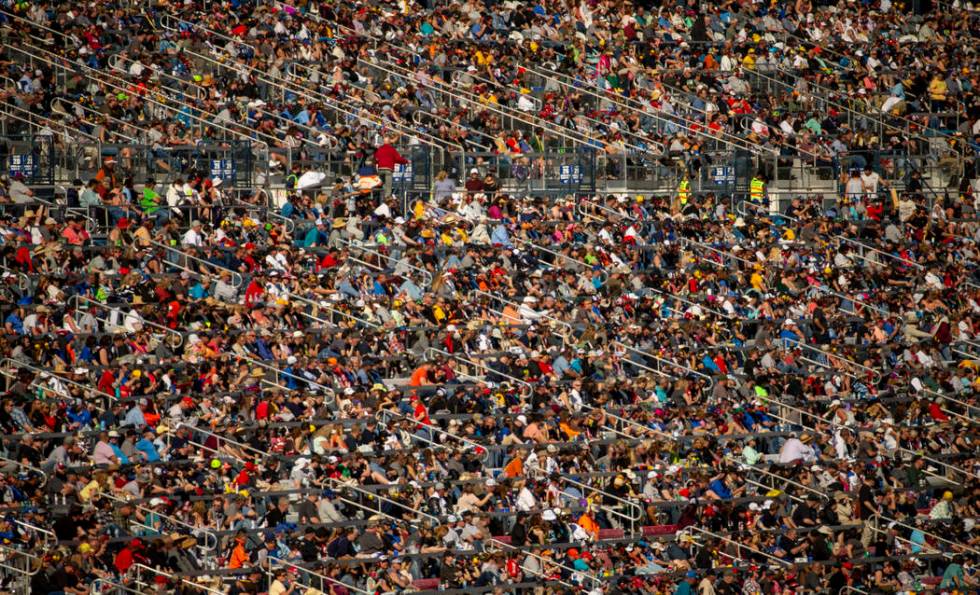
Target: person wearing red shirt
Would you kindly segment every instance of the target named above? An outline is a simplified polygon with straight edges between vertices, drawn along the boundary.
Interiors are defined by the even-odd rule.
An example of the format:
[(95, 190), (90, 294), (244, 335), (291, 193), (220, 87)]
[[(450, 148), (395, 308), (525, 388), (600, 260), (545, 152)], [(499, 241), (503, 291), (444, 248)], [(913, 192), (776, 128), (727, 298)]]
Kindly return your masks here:
[(391, 194), (392, 178), (392, 174), (396, 165), (405, 165), (410, 162), (401, 155), (398, 151), (391, 143), (391, 139), (385, 137), (385, 141), (374, 153), (374, 157), (376, 168), (383, 181), (383, 195), (386, 200)]
[(244, 301), (247, 308), (252, 308), (256, 304), (264, 293), (264, 289), (261, 283), (254, 277), (250, 282), (246, 289)]
[(414, 408), (413, 415), (414, 419), (421, 424), (427, 426), (432, 424), (426, 406), (421, 401), (417, 395), (413, 394), (410, 398), (410, 402)]

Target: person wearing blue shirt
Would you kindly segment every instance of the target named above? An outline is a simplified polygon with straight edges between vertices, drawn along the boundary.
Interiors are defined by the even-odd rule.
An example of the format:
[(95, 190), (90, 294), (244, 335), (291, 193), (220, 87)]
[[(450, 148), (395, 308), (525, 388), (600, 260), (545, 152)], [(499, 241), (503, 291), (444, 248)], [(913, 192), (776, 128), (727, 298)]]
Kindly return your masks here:
[(132, 426), (140, 429), (146, 425), (145, 419), (141, 407), (141, 405), (145, 404), (145, 399), (139, 399), (127, 413), (121, 425), (124, 426)]
[(205, 288), (200, 281), (196, 281), (190, 288), (188, 292), (190, 298), (194, 300), (200, 300), (207, 296), (207, 292)]
[(135, 443), (134, 448), (144, 456), (146, 462), (153, 463), (160, 461), (161, 459), (160, 455), (153, 441), (154, 437), (154, 433), (151, 431), (146, 431), (140, 440)]
[(712, 479), (708, 486), (711, 493), (712, 493), (722, 500), (729, 500), (733, 497), (733, 493), (728, 487), (725, 481), (727, 475), (723, 474)]
[(9, 331), (13, 332), (19, 335), (24, 335), (23, 319), (19, 315), (19, 311), (15, 310), (9, 314), (5, 320), (5, 325)]
[(307, 248), (311, 248), (320, 245), (326, 245), (328, 241), (328, 235), (326, 229), (326, 224), (322, 219), (318, 219), (315, 226), (310, 228), (307, 232), (302, 243), (302, 247)]
[(121, 465), (129, 465), (130, 460), (118, 445), (119, 440), (117, 432), (110, 432), (110, 446)]
[(674, 595), (694, 595), (695, 591), (693, 586), (697, 579), (697, 572), (693, 570), (689, 570), (685, 576), (685, 580), (680, 582), (674, 590)]
[(509, 238), (509, 234), (507, 229), (505, 223), (500, 223), (495, 226), (491, 234), (491, 244), (501, 246), (510, 247), (511, 243)]

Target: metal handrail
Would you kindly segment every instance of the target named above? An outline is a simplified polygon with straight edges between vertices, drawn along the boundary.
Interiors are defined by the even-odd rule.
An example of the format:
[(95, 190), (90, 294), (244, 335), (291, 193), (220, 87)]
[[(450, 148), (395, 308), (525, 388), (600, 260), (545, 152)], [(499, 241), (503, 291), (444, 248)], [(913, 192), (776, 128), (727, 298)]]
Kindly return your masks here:
[[(167, 13), (163, 13), (159, 15), (159, 24), (164, 29), (176, 33), (180, 32), (180, 25), (185, 23), (190, 25), (192, 31), (196, 29), (205, 31), (209, 36), (214, 36), (251, 49), (254, 55), (258, 55), (258, 52), (254, 46), (240, 39), (234, 38), (209, 28), (197, 21), (187, 21), (175, 15)], [(171, 25), (172, 21), (177, 21), (176, 26)]]
[(433, 280), (433, 276), (430, 271), (407, 262), (407, 257), (400, 259), (396, 259), (391, 256), (372, 249), (362, 244), (358, 244), (352, 241), (340, 238), (339, 241), (348, 246), (348, 250), (358, 250), (386, 260), (394, 263), (393, 270), (398, 268), (398, 266), (402, 265), (407, 267), (411, 270), (418, 273), (422, 276), (424, 287), (431, 287)]
[[(851, 297), (831, 289), (825, 285), (811, 285), (810, 287), (823, 293), (837, 297), (840, 299), (849, 301), (857, 305), (874, 311), (883, 316), (888, 316), (889, 314), (888, 310), (875, 305), (871, 304), (864, 300), (856, 297)], [(856, 309), (855, 309), (850, 312), (856, 316), (860, 315)]]
[[(593, 140), (591, 136), (573, 129), (565, 127), (534, 115), (529, 115), (517, 110), (510, 110), (502, 106), (483, 101), (472, 93), (463, 90), (457, 89), (450, 83), (433, 78), (430, 88), (459, 101), (483, 110), (490, 111), (532, 127), (544, 127), (549, 133), (579, 145), (590, 146)], [(392, 62), (383, 60), (376, 56), (374, 61), (366, 61), (359, 58), (358, 63), (407, 80), (415, 80), (415, 73)]]
[[(251, 452), (262, 460), (266, 460), (272, 457), (271, 453), (261, 450), (244, 443), (231, 439), (219, 434), (198, 427), (187, 423), (182, 422), (177, 424), (176, 429), (184, 427), (194, 432), (215, 438), (219, 444), (223, 442), (231, 444), (240, 449)], [(241, 457), (233, 457), (239, 459)]]
[(261, 212), (267, 216), (275, 219), (282, 220), (287, 232), (291, 234), (295, 231), (296, 221), (277, 212), (273, 209), (242, 202), (234, 202), (229, 207), (234, 210), (243, 209), (247, 212), (252, 211)]
[[(837, 235), (833, 237), (839, 242), (854, 246), (862, 252), (858, 256), (865, 260), (869, 260), (864, 251), (868, 251), (896, 261), (902, 264), (911, 266), (922, 271), (925, 267), (924, 265), (907, 259), (903, 257), (889, 253), (864, 243), (857, 240), (840, 235)], [(878, 262), (878, 266), (884, 266), (884, 263)]]
[[(436, 353), (445, 357), (450, 358), (486, 371), (485, 375), (490, 374), (494, 374), (508, 379), (527, 388), (531, 388), (532, 385), (528, 382), (503, 372), (498, 371), (488, 367), (487, 365), (459, 355), (451, 353), (441, 349), (433, 347), (428, 347), (427, 354)], [(466, 375), (479, 381), (484, 380), (474, 376)], [(430, 359), (433, 356), (429, 355)]]
[[(488, 449), (484, 445), (457, 434), (444, 429), (435, 424), (429, 425), (421, 425), (418, 421), (403, 414), (397, 413), (388, 409), (381, 409), (375, 415), (379, 422), (387, 428), (390, 423), (387, 418), (389, 417), (397, 419), (401, 421), (407, 421), (423, 427), (429, 431), (438, 433), (460, 442), (475, 450), (483, 450), (487, 458), (489, 454)], [(435, 445), (446, 448), (454, 448), (441, 443), (431, 442)]]
[[(95, 69), (80, 63), (68, 65), (59, 62), (67, 60), (59, 55), (24, 42), (21, 47), (7, 45), (6, 49), (18, 52), (26, 56), (30, 59), (38, 60), (54, 68), (68, 71), (72, 67), (80, 68), (93, 73), (100, 73), (108, 79), (119, 81), (123, 84), (114, 83), (95, 75), (89, 75), (89, 79), (122, 92), (130, 92), (129, 82), (122, 78), (104, 71)], [(148, 93), (139, 97), (142, 101), (151, 103), (159, 107), (213, 127), (230, 133), (236, 136), (253, 142), (267, 150), (270, 146), (267, 142), (251, 137), (247, 134), (224, 126), (214, 121), (208, 120), (188, 111), (184, 112), (165, 103), (152, 98)], [(253, 134), (260, 134), (276, 141), (274, 137), (252, 130)], [(208, 113), (195, 106), (194, 110), (203, 113)], [(171, 97), (165, 97), (178, 103), (182, 103)], [(185, 104), (184, 107), (191, 107)], [(54, 56), (49, 58), (44, 56)]]
[(139, 584), (144, 584), (141, 577), (141, 572), (146, 571), (153, 575), (162, 576), (171, 581), (177, 582), (210, 594), (211, 595), (225, 595), (224, 592), (196, 583), (184, 577), (166, 572), (158, 569), (147, 566), (141, 563), (136, 563), (131, 568), (136, 570), (137, 575), (135, 580)]
[[(816, 352), (830, 360), (836, 360), (848, 365), (858, 368), (866, 373), (870, 373), (874, 379), (872, 383), (877, 384), (881, 378), (881, 372), (875, 369), (855, 361), (824, 350), (797, 340), (786, 338), (781, 338), (778, 340), (786, 344), (791, 344), (801, 348)], [(857, 380), (861, 378), (854, 372), (842, 371), (847, 375)], [(830, 369), (836, 369), (818, 361), (810, 360), (823, 367)]]
[[(232, 278), (231, 286), (236, 289), (240, 288), (244, 281), (243, 276), (238, 272), (216, 264), (202, 258), (189, 254), (175, 246), (170, 246), (156, 240), (148, 240), (150, 245), (174, 252), (181, 257), (187, 259), (203, 264), (215, 270), (219, 273), (228, 272)], [(185, 265), (167, 260), (166, 264), (170, 266), (174, 266), (194, 275), (201, 276), (201, 273)]]
[[(479, 289), (473, 289), (468, 292), (468, 296), (470, 300), (474, 294), (487, 297), (493, 300), (499, 301), (510, 305), (519, 308), (522, 304), (513, 301), (498, 295), (493, 294)], [(541, 317), (564, 327), (568, 330), (572, 330), (573, 328), (571, 324), (565, 321), (550, 315), (551, 314), (544, 314)], [(505, 316), (502, 312), (493, 308), (488, 308), (499, 316)]]
[(387, 517), (398, 522), (406, 522), (405, 520), (395, 518), (380, 511), (381, 502), (385, 502), (407, 510), (412, 512), (421, 519), (427, 520), (435, 526), (443, 524), (441, 518), (411, 507), (405, 503), (388, 498), (377, 493), (366, 490), (358, 486), (344, 483), (340, 479), (332, 477), (328, 479), (336, 486), (337, 491), (349, 490), (357, 492), (361, 496), (378, 502), (379, 509), (377, 513)]
[[(390, 120), (376, 120), (368, 116), (373, 116), (372, 112), (360, 113), (364, 108), (357, 106), (332, 95), (322, 93), (319, 86), (309, 90), (309, 81), (304, 81), (303, 85), (296, 83), (281, 75), (274, 78), (264, 71), (248, 64), (238, 63), (233, 67), (204, 55), (185, 48), (183, 52), (210, 63), (217, 67), (228, 69), (239, 69), (247, 71), (255, 76), (257, 81), (270, 85), (286, 93), (298, 95), (310, 100), (314, 100), (334, 112), (380, 127), (390, 127), (409, 137), (417, 138), (421, 143), (440, 149), (451, 148), (454, 144), (434, 136), (417, 131)], [(465, 150), (460, 144), (454, 146), (461, 151)]]
[[(332, 313), (340, 315), (365, 325), (376, 330), (381, 330), (383, 326), (374, 322), (365, 319), (332, 307), (325, 303), (317, 303), (307, 298), (292, 294), (288, 298), (313, 307), (326, 310)], [(325, 325), (337, 325), (332, 321), (322, 319), (305, 312), (299, 312), (303, 316)]]
[(644, 512), (638, 502), (619, 497), (600, 488), (578, 480), (573, 478), (573, 476), (568, 474), (560, 474), (561, 481), (598, 494), (604, 498), (608, 498), (621, 504), (635, 513), (631, 515), (618, 511), (616, 508), (600, 503), (599, 507), (611, 514), (629, 522), (631, 533), (635, 531), (636, 523), (643, 518)]
[(50, 377), (79, 389), (83, 391), (87, 391), (106, 398), (112, 401), (120, 400), (114, 395), (103, 391), (95, 387), (85, 385), (70, 379), (65, 378), (48, 369), (35, 366), (8, 357), (0, 360), (0, 367), (10, 366), (14, 369), (27, 369), (43, 376)]
[(18, 279), (18, 285), (21, 291), (26, 291), (30, 288), (31, 282), (30, 278), (27, 274), (14, 270), (0, 264), (0, 273), (12, 276)]
[[(505, 92), (513, 91), (500, 83), (469, 72), (465, 73), (461, 70), (452, 70), (448, 80), (454, 85), (467, 89), (473, 86), (460, 82), (460, 78), (465, 74), (479, 83), (498, 89)], [(641, 142), (647, 142), (660, 151), (661, 154), (665, 152), (665, 146), (659, 142), (626, 128), (620, 131), (622, 136), (637, 139)], [(591, 125), (591, 129), (585, 131), (591, 133), (605, 123), (586, 114), (579, 113), (576, 119), (582, 119)], [(539, 112), (543, 103), (542, 99), (532, 94), (521, 94), (537, 106), (534, 112)], [(625, 146), (641, 151), (653, 152), (639, 145), (624, 143)], [(579, 127), (555, 123), (555, 125), (567, 130), (579, 131)], [(524, 112), (518, 108), (515, 108), (517, 112)]]
[[(143, 591), (103, 578), (98, 578), (93, 581), (90, 593), (93, 595), (99, 595), (107, 592), (114, 593), (122, 592), (125, 593), (131, 593), (135, 595), (143, 595)], [(108, 586), (110, 589), (103, 589), (103, 585)]]
[(911, 530), (919, 530), (925, 535), (931, 537), (937, 541), (971, 552), (975, 556), (980, 556), (980, 550), (971, 547), (965, 544), (947, 539), (937, 534), (932, 533), (919, 528), (908, 525), (898, 520), (897, 520), (877, 514), (871, 518), (880, 518), (891, 524), (893, 523), (898, 526)]
[[(276, 367), (251, 357), (239, 354), (231, 354), (235, 357), (243, 360), (253, 365), (258, 366), (274, 373), (278, 376), (279, 375), (285, 376), (306, 384), (314, 386), (323, 391), (325, 396), (333, 395), (334, 389), (330, 387), (292, 373), (283, 371)], [(290, 390), (284, 385), (276, 383), (284, 390)]]
[(682, 245), (688, 245), (693, 246), (698, 249), (710, 251), (723, 257), (731, 259), (736, 262), (750, 267), (754, 266), (754, 262), (738, 256), (733, 253), (714, 247), (709, 244), (681, 237), (679, 239)]
[[(26, 577), (31, 577), (37, 575), (44, 566), (44, 559), (26, 551), (0, 544), (0, 558), (3, 562), (12, 561), (10, 558), (17, 556), (25, 558), (27, 562), (25, 565), (28, 568), (22, 569), (4, 563), (0, 563), (0, 567), (9, 570)], [(32, 566), (37, 566), (32, 570), (28, 569)]]
[(684, 364), (664, 358), (628, 345), (619, 341), (612, 341), (609, 345), (614, 346), (618, 345), (624, 349), (645, 358), (651, 359), (659, 364), (670, 366), (683, 370), (687, 373), (705, 380), (710, 388), (714, 386), (714, 378), (704, 373), (694, 369)]
[[(689, 299), (677, 294), (667, 292), (655, 287), (648, 286), (643, 289), (656, 293), (665, 297), (665, 300), (675, 300), (685, 304), (691, 307), (695, 307), (705, 312), (728, 320), (732, 320), (736, 319), (736, 315), (720, 310), (711, 307)], [(683, 315), (684, 311), (680, 311), (668, 306), (671, 310), (679, 313)]]
[[(547, 565), (562, 569), (567, 571), (572, 575), (579, 574), (591, 579), (595, 585), (603, 583), (597, 576), (574, 569), (549, 558), (513, 546), (495, 538), (492, 538), (487, 541), (491, 547), (486, 547), (487, 551), (506, 550), (518, 552), (523, 556), (533, 558), (541, 564), (542, 570), (538, 571), (531, 570), (532, 573), (551, 582), (559, 584), (573, 592), (578, 591), (580, 587), (561, 579), (554, 578), (544, 571)], [(521, 569), (524, 570), (523, 564)]]
[[(96, 137), (81, 130), (76, 128), (70, 128), (63, 122), (57, 122), (46, 117), (42, 116), (9, 102), (5, 102), (0, 108), (0, 113), (3, 113), (5, 118), (11, 118), (22, 123), (26, 124), (30, 127), (40, 128), (41, 124), (47, 126), (57, 135), (63, 135), (67, 140), (69, 133), (76, 134), (94, 141), (99, 141)], [(27, 117), (22, 116), (8, 112), (7, 109), (14, 109), (22, 113), (27, 114)], [(46, 201), (40, 201), (45, 203), (51, 205)], [(35, 196), (35, 201), (39, 201)], [(39, 119), (40, 123), (35, 121)]]
[[(747, 150), (756, 154), (762, 155), (766, 152), (756, 145), (747, 142), (743, 139), (726, 132), (716, 133), (709, 132), (706, 126), (675, 113), (667, 115), (663, 112), (650, 109), (649, 105), (639, 104), (632, 99), (611, 93), (601, 94), (586, 86), (577, 86), (559, 78), (557, 75), (568, 76), (556, 71), (547, 74), (533, 66), (524, 66), (527, 70), (542, 78), (549, 79), (566, 88), (578, 93), (589, 95), (600, 101), (605, 101), (620, 108), (653, 120), (659, 124), (676, 127), (693, 136), (701, 136), (708, 140), (722, 142), (730, 148)], [(666, 148), (659, 143), (664, 153)]]
[[(532, 249), (541, 251), (563, 259), (568, 262), (574, 263), (584, 267), (586, 271), (592, 271), (594, 266), (550, 248), (536, 244), (528, 240), (518, 237), (512, 237), (513, 240), (523, 245), (528, 246)], [(538, 260), (552, 270), (558, 268), (557, 264), (548, 263)], [(604, 270), (600, 270), (604, 279), (608, 277), (608, 273)]]
[[(965, 409), (968, 413), (971, 411), (980, 411), (980, 407), (973, 405), (961, 400), (933, 390), (923, 387), (921, 391), (946, 401), (950, 401), (959, 405)], [(979, 421), (971, 417), (956, 413), (944, 408), (940, 408), (945, 412), (961, 418), (965, 419), (971, 423), (976, 423)]]
[(21, 469), (25, 469), (41, 475), (43, 479), (42, 485), (46, 485), (49, 477), (47, 472), (40, 468), (27, 463), (25, 463), (0, 455), (0, 461), (1, 461), (7, 464), (12, 464)]
[[(275, 562), (279, 566), (283, 566), (291, 568), (306, 575), (317, 577), (323, 582), (340, 586), (349, 591), (363, 595), (374, 595), (374, 592), (364, 590), (350, 585), (341, 581), (313, 571), (302, 566), (300, 566), (273, 556), (268, 556), (266, 560), (267, 565), (266, 574), (271, 585), (273, 578), (273, 565)], [(320, 591), (320, 589), (316, 589), (311, 585), (295, 582), (298, 586), (302, 586), (313, 591)]]
[(707, 536), (730, 544), (734, 544), (737, 548), (747, 550), (766, 558), (787, 566), (792, 566), (792, 563), (752, 547), (731, 539), (725, 536), (717, 534), (702, 528), (695, 525), (690, 525), (678, 533), (687, 533), (694, 531)]
[[(582, 408), (591, 411), (601, 411), (605, 417), (610, 418), (624, 425), (635, 428), (639, 431), (652, 434), (668, 440), (674, 440), (674, 436), (670, 434), (657, 429), (646, 426), (638, 422), (612, 413), (603, 408), (599, 408), (583, 403)], [(632, 440), (639, 437), (627, 434), (621, 429), (609, 426), (603, 426), (603, 429), (610, 431), (623, 438)]]
[[(205, 542), (202, 548), (205, 554), (210, 555), (216, 553), (220, 543), (220, 537), (209, 527), (197, 527), (187, 522), (167, 514), (147, 508), (142, 505), (114, 495), (107, 491), (99, 491), (99, 497), (104, 497), (117, 503), (131, 506), (144, 514), (152, 514), (174, 525), (190, 531), (192, 537), (200, 534), (205, 536)], [(167, 531), (160, 530), (133, 519), (132, 522), (133, 526), (148, 530), (165, 534)]]
[[(182, 346), (184, 339), (184, 335), (178, 331), (151, 321), (145, 320), (135, 308), (130, 312), (135, 312), (139, 318), (139, 324), (148, 326), (159, 329), (168, 335), (176, 337), (175, 347)], [(76, 294), (69, 299), (74, 302), (74, 309), (76, 313), (79, 309), (79, 302), (83, 301), (96, 307), (105, 309), (113, 313), (117, 313), (125, 317), (129, 314), (123, 314), (119, 308), (114, 308), (80, 294)], [(95, 317), (97, 321), (101, 321), (105, 325), (109, 325), (109, 320)]]
[(612, 216), (618, 217), (633, 222), (637, 222), (641, 220), (632, 215), (618, 211), (591, 199), (583, 198), (576, 204), (576, 210), (582, 218), (591, 218), (605, 223), (610, 220), (601, 218), (594, 214), (586, 211), (586, 205), (590, 205), (595, 209), (607, 212)]
[(44, 536), (42, 539), (43, 544), (49, 548), (57, 545), (58, 541), (58, 537), (52, 530), (15, 518), (10, 520), (15, 524), (26, 529), (28, 531), (38, 533)]

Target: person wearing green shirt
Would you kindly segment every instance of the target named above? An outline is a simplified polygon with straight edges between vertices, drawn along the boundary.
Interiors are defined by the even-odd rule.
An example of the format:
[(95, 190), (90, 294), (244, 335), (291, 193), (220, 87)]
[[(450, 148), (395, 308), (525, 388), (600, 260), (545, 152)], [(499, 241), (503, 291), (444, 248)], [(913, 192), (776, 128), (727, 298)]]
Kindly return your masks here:
[(742, 448), (742, 456), (746, 464), (750, 465), (754, 465), (764, 456), (755, 449), (756, 443), (754, 439), (749, 439)]

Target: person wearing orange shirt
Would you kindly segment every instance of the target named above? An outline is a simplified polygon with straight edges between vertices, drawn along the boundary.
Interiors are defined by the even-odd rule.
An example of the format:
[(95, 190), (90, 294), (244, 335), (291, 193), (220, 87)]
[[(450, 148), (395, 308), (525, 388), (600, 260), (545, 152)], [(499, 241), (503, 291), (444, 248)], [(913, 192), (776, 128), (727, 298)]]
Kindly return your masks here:
[(523, 458), (519, 452), (505, 467), (503, 471), (503, 475), (509, 478), (522, 477), (524, 472), (523, 467)]
[(242, 568), (249, 564), (250, 559), (247, 551), (245, 547), (246, 539), (245, 535), (237, 535), (235, 539), (235, 544), (229, 562), (228, 569), (237, 569)]
[(598, 539), (599, 531), (599, 526), (595, 520), (593, 519), (588, 510), (585, 510), (577, 520), (577, 524), (591, 536), (595, 539)]
[(423, 364), (414, 370), (411, 376), (409, 384), (411, 386), (423, 386), (429, 384), (429, 374), (432, 369), (432, 366), (428, 364)]

